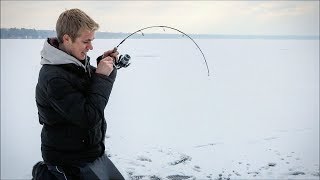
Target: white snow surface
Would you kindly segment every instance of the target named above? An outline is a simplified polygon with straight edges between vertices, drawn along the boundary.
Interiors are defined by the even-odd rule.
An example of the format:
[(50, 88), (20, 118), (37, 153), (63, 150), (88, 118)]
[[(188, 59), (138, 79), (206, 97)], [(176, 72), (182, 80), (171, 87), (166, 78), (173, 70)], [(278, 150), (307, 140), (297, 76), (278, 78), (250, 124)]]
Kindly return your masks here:
[[(120, 69), (108, 104), (105, 110), (108, 127), (106, 139), (106, 153), (127, 179), (162, 179), (166, 180), (203, 179), (319, 179), (319, 40), (265, 40), (195, 39), (206, 56), (210, 70), (210, 76), (207, 76), (206, 67), (200, 52), (190, 39), (129, 39), (117, 49), (122, 54), (128, 53), (132, 58), (129, 68)], [(41, 126), (38, 121), (37, 110), (35, 102), (35, 90), (40, 66), (40, 53), (44, 40), (5, 40), (1, 39), (1, 179), (30, 179), (32, 167), (37, 161), (41, 160), (40, 141)], [(94, 43), (94, 50), (89, 53), (91, 64), (95, 65), (95, 58), (118, 44), (120, 39), (101, 40), (97, 39)]]

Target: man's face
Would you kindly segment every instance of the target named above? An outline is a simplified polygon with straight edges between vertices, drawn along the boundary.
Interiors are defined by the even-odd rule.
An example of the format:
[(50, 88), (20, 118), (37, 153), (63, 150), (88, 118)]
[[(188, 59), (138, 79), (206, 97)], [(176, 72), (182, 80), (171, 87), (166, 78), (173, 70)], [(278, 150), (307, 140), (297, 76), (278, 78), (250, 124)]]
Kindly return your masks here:
[(76, 38), (74, 42), (71, 41), (67, 42), (67, 50), (68, 52), (79, 60), (84, 60), (88, 51), (93, 49), (92, 42), (94, 39), (95, 32), (93, 31), (83, 30), (80, 36)]

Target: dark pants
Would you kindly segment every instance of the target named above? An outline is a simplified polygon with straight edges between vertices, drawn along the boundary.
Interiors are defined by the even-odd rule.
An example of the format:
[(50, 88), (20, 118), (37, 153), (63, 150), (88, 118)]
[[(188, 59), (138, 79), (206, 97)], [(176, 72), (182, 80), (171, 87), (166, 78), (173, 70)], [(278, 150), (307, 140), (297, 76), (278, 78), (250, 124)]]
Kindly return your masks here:
[(39, 162), (34, 166), (32, 174), (33, 174), (33, 180), (40, 180), (44, 179), (49, 180), (124, 180), (124, 178), (108, 157), (104, 155), (91, 163), (87, 163), (81, 166), (63, 167), (59, 166), (47, 165), (42, 162)]

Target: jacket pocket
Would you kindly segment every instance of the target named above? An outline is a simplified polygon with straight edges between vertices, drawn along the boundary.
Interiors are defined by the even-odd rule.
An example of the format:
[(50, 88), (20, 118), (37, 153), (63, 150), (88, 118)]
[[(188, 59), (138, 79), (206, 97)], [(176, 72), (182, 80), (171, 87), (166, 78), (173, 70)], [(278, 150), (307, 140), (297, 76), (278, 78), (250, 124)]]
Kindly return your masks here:
[(59, 128), (53, 128), (46, 126), (43, 127), (41, 135), (43, 145), (50, 147), (58, 151), (73, 152), (80, 151), (84, 149), (85, 147), (85, 137), (86, 131), (82, 129), (69, 127)]
[(88, 131), (88, 144), (91, 145), (96, 145), (100, 143), (102, 139), (103, 134), (102, 130), (103, 132), (102, 126), (103, 120), (100, 120), (95, 126), (91, 127)]

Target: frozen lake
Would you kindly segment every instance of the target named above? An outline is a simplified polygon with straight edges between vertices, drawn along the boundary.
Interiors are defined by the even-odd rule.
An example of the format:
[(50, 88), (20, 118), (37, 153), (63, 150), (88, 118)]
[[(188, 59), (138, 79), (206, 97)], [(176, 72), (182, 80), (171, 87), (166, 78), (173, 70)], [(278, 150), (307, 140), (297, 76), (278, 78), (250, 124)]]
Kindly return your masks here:
[[(129, 39), (118, 49), (121, 54), (131, 54), (132, 63), (128, 68), (119, 70), (116, 82), (105, 112), (108, 125), (106, 141), (106, 153), (127, 179), (215, 179), (219, 178), (244, 179), (319, 179), (319, 40), (253, 40), (195, 39), (207, 58), (211, 76), (208, 77), (201, 53), (189, 39), (159, 39), (155, 40)], [(44, 40), (5, 40), (1, 39), (1, 179), (30, 179), (32, 166), (41, 159), (40, 144), (40, 136), (41, 126), (38, 122), (37, 110), (35, 102), (35, 90), (40, 66), (40, 53)], [(91, 64), (95, 65), (95, 58), (104, 51), (116, 46), (121, 39), (103, 40), (96, 39), (94, 43), (94, 51), (89, 53)]]

